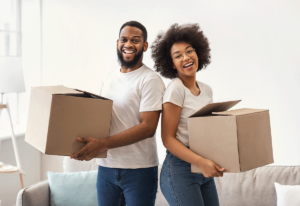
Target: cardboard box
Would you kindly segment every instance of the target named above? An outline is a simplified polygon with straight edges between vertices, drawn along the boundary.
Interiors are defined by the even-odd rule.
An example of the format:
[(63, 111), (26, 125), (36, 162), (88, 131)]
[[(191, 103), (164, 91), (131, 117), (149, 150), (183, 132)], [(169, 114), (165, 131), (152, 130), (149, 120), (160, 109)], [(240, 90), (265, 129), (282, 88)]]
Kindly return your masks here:
[[(225, 168), (227, 172), (237, 173), (238, 172), (242, 172), (273, 163), (273, 156), (270, 121), (269, 112), (270, 111), (262, 109), (242, 109), (226, 111), (238, 103), (240, 101), (230, 101), (232, 102), (215, 103), (209, 104), (204, 107), (191, 116), (188, 120), (189, 138), (190, 149), (200, 156), (211, 160), (220, 166)], [(192, 164), (191, 169), (193, 173), (201, 173), (200, 169)]]
[[(61, 86), (44, 86), (42, 87), (36, 87), (32, 88), (31, 93), (27, 127), (25, 137), (25, 141), (32, 145), (43, 153), (53, 155), (71, 156), (80, 150), (85, 144), (81, 143), (76, 140), (77, 137), (86, 137), (105, 138), (109, 136), (109, 131), (113, 101), (94, 94)], [(106, 158), (106, 152), (103, 152), (96, 157), (101, 158)]]

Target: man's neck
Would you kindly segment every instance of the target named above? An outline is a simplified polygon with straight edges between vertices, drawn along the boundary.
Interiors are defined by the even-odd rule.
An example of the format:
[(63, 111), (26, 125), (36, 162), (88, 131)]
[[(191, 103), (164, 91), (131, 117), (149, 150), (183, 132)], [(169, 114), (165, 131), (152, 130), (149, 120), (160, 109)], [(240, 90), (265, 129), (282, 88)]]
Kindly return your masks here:
[(130, 68), (121, 67), (120, 71), (122, 72), (120, 73), (128, 73), (140, 68), (143, 64), (142, 61), (139, 61), (134, 67)]

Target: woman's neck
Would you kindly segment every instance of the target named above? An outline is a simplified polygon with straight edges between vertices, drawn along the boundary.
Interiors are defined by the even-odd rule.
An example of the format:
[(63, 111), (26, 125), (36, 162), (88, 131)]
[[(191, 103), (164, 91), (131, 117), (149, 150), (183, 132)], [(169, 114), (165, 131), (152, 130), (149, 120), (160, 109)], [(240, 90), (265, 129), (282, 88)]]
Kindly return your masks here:
[(199, 95), (201, 91), (200, 92), (200, 88), (198, 88), (198, 86), (196, 82), (196, 75), (191, 77), (182, 76), (178, 76), (180, 80), (181, 80), (185, 87), (187, 87), (192, 93), (193, 94), (196, 96), (198, 96)]

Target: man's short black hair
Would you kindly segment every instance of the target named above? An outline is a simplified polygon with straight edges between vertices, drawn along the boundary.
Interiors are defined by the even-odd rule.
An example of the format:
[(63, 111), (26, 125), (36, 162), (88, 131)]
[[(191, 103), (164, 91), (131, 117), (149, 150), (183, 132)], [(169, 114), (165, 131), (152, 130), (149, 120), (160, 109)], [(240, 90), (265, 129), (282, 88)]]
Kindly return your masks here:
[(121, 30), (126, 26), (130, 26), (135, 27), (141, 30), (143, 35), (144, 42), (148, 41), (147, 40), (147, 31), (145, 27), (140, 23), (136, 21), (131, 21), (124, 23), (121, 27), (119, 32), (119, 36), (120, 36)]

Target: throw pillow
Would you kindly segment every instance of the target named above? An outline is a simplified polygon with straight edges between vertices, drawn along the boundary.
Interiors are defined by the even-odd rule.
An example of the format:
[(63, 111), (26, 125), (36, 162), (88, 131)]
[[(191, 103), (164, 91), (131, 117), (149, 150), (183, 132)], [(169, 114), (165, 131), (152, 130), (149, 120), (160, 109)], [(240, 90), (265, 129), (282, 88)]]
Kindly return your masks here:
[(97, 170), (95, 171), (80, 172), (68, 173), (61, 173), (47, 172), (49, 182), (50, 192), (50, 205), (53, 206), (71, 206), (69, 205), (76, 206), (97, 206), (97, 193), (96, 188), (97, 174)]
[(300, 185), (280, 185), (279, 183), (275, 182), (275, 186), (277, 195), (277, 206), (287, 206), (300, 205)]

